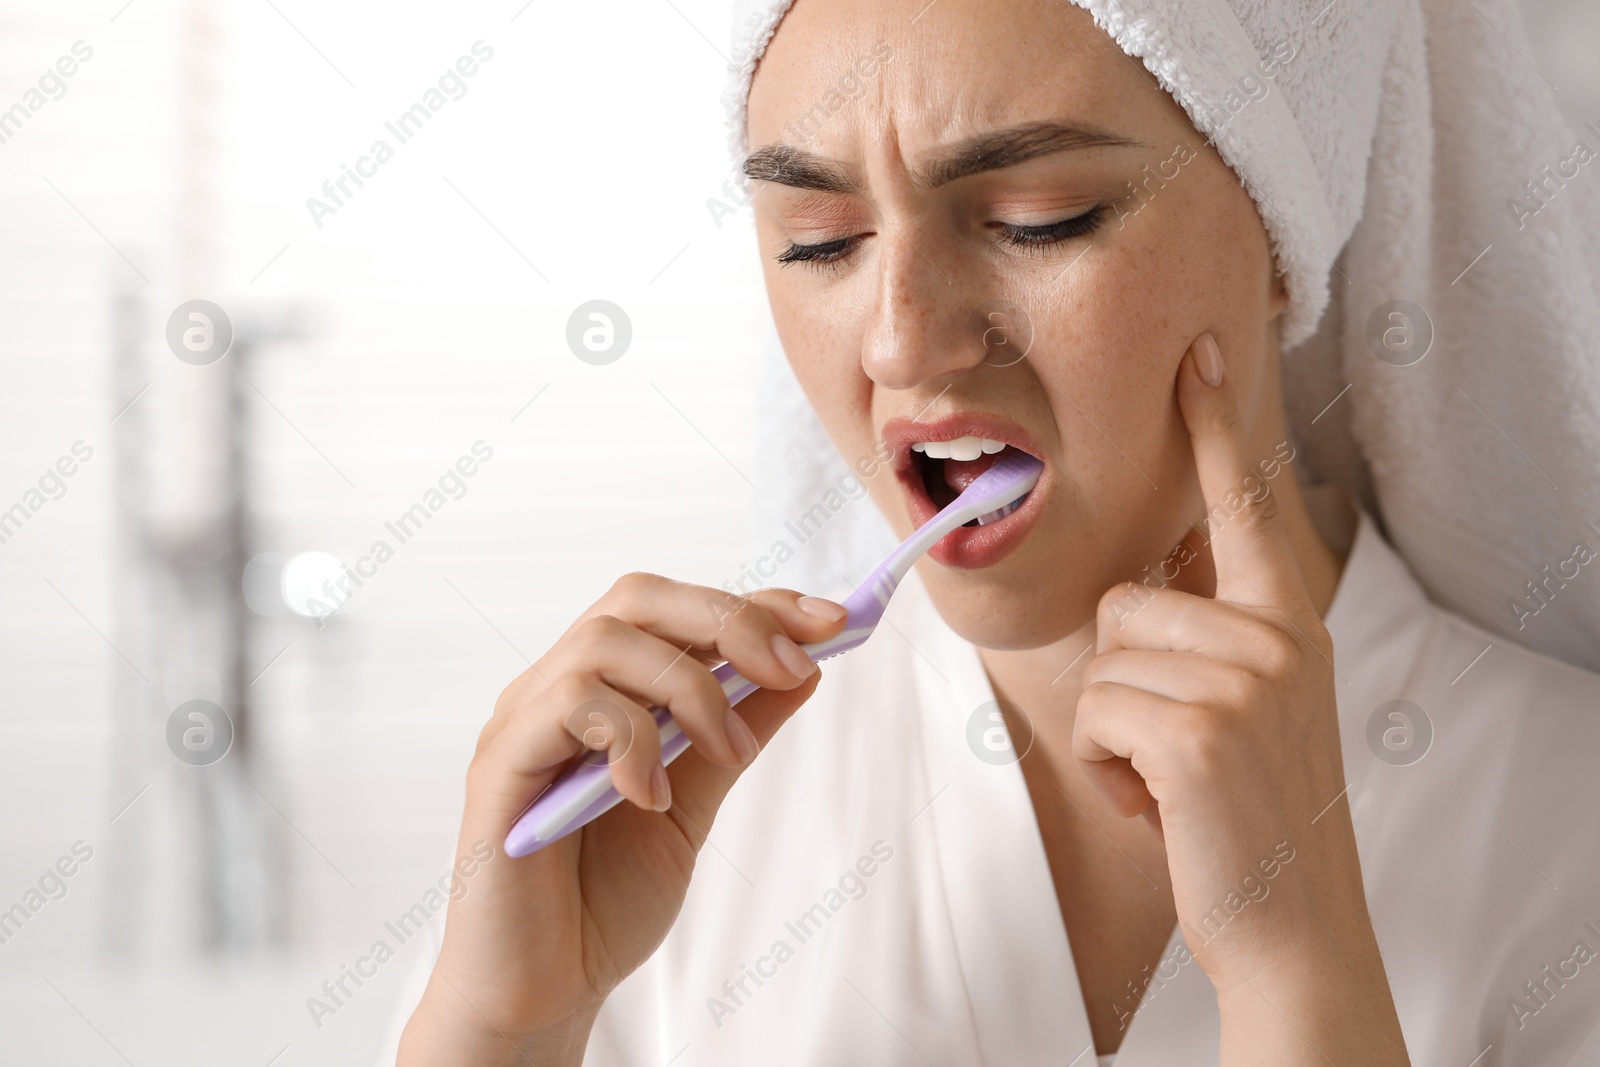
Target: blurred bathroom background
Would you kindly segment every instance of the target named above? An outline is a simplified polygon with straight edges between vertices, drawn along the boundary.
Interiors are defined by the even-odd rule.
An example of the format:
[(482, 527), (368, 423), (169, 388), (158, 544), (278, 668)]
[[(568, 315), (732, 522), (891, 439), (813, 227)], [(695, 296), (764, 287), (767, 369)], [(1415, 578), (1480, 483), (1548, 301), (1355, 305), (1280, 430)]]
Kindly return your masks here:
[[(0, 1064), (366, 1065), (417, 950), (406, 946), (326, 1013), (307, 1007), (436, 883), (452, 852), (466, 762), (498, 692), (621, 572), (646, 569), (713, 586), (739, 577), (744, 561), (758, 418), (756, 369), (768, 324), (750, 213), (727, 156), (722, 110), (727, 0), (627, 0), (623, 3), (314, 4), (303, 0), (10, 0), (0, 5), (0, 818)], [(1600, 6), (1592, 0), (1523, 0), (1533, 62), (1557, 88), (1574, 132), (1600, 115)]]

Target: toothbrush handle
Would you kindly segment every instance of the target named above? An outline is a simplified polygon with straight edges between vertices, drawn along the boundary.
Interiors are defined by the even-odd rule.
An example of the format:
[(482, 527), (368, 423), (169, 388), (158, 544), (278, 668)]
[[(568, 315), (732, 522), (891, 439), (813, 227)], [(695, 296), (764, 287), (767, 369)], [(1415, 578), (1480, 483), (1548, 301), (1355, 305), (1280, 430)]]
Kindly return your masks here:
[[(1036, 483), (1043, 466), (1033, 457), (1020, 453), (1002, 459), (982, 474), (964, 492), (897, 547), (841, 602), (848, 615), (843, 629), (832, 638), (800, 646), (813, 663), (849, 650), (865, 642), (882, 618), (891, 597), (917, 558), (959, 523), (981, 516), (1009, 499), (1012, 492), (1026, 494)], [(508, 857), (523, 857), (575, 831), (615, 806), (622, 798), (611, 784), (608, 762), (592, 763), (586, 758), (561, 774), (517, 819), (503, 845)], [(650, 708), (660, 732), (662, 764), (671, 763), (690, 743), (664, 706)], [(758, 688), (725, 663), (712, 671), (733, 706)], [(974, 492), (984, 499), (979, 503), (967, 498)]]
[[(555, 780), (517, 819), (505, 841), (505, 852), (513, 858), (530, 854), (580, 828), (612, 808), (623, 799), (612, 783), (604, 752), (599, 762), (580, 761)], [(651, 706), (650, 711), (660, 730), (662, 764), (669, 764), (689, 747), (689, 740), (664, 706)], [(711, 672), (721, 684), (731, 707), (759, 688), (739, 674), (730, 663), (725, 663)]]
[[(558, 777), (517, 819), (503, 844), (507, 855), (516, 858), (533, 853), (598, 818), (624, 798), (612, 785), (608, 762), (591, 763), (585, 758)], [(810, 659), (816, 662), (856, 647), (870, 634), (881, 610), (855, 608), (853, 600), (846, 600), (852, 611), (845, 629), (832, 638), (800, 646)], [(662, 705), (649, 708), (660, 730), (662, 764), (669, 764), (691, 745), (688, 738)], [(732, 707), (760, 688), (740, 675), (729, 662), (712, 670)]]

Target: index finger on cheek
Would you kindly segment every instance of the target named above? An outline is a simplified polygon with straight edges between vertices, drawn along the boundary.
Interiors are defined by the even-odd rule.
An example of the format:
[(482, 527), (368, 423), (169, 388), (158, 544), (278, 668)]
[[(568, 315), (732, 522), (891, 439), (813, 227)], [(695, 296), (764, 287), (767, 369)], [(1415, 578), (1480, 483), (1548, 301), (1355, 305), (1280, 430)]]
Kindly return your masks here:
[(1243, 604), (1262, 604), (1278, 607), (1304, 601), (1307, 595), (1279, 516), (1276, 497), (1251, 456), (1235, 388), (1215, 338), (1208, 331), (1197, 338), (1185, 356), (1178, 377), (1178, 401), (1191, 438), (1195, 464), (1207, 513), (1205, 523), (1217, 578), (1216, 599)]

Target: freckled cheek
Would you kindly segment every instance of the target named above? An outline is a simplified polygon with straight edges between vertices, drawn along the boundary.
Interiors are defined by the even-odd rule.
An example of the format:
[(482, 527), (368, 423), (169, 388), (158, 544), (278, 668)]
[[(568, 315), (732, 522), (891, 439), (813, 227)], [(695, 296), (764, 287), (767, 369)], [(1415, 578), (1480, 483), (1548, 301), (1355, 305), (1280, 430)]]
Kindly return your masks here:
[(1173, 385), (1177, 364), (1191, 339), (1196, 299), (1167, 275), (1171, 264), (1138, 248), (1095, 250), (1079, 264), (1071, 284), (1049, 308), (1052, 359), (1040, 369), (1088, 418), (1075, 417), (1070, 408), (1063, 424), (1076, 438), (1105, 440), (1088, 422), (1104, 428), (1124, 451), (1132, 444), (1149, 453), (1144, 443), (1157, 436), (1168, 408), (1174, 404)]

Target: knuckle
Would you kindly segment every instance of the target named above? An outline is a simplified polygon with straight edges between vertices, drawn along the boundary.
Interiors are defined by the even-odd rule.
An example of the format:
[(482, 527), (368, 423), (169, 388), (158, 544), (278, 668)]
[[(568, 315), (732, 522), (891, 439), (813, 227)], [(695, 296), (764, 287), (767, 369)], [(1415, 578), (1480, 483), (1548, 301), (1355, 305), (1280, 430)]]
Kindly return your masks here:
[(1116, 683), (1104, 680), (1096, 680), (1084, 686), (1078, 702), (1078, 712), (1080, 720), (1094, 716), (1112, 696)]
[(630, 603), (653, 589), (664, 580), (659, 576), (649, 572), (639, 571), (632, 571), (619, 576), (613, 583), (604, 599)]
[(1222, 715), (1207, 703), (1191, 703), (1183, 705), (1183, 710), (1174, 715), (1170, 726), (1174, 741), (1190, 767), (1202, 773), (1215, 770), (1226, 763), (1225, 753), (1228, 740), (1228, 732)]
[(703, 662), (688, 655), (679, 655), (659, 676), (658, 681), (666, 690), (665, 702), (670, 705), (674, 713), (685, 712), (691, 713), (725, 700), (721, 684)]
[(754, 604), (750, 598), (722, 590), (708, 590), (709, 594), (706, 599), (707, 608), (718, 631), (736, 622)]
[(631, 626), (612, 614), (601, 613), (585, 619), (572, 634), (570, 639), (571, 649), (579, 659), (588, 660), (597, 658), (601, 652)]
[[(497, 697), (493, 706), (491, 724), (500, 717), (511, 712), (519, 702), (522, 687), (520, 677), (506, 686)], [(484, 732), (488, 731), (489, 724), (485, 724)]]
[(491, 723), (480, 732), (474, 751), (466, 766), (465, 781), (469, 792), (493, 791), (503, 784), (503, 777), (506, 773), (507, 736), (497, 723)]
[(565, 721), (569, 718), (576, 709), (589, 700), (593, 692), (590, 677), (573, 672), (560, 674), (553, 682), (545, 693), (549, 707)]
[(564, 728), (588, 749), (595, 751), (611, 749), (618, 753), (625, 752), (635, 732), (633, 719), (628, 710), (609, 698), (600, 698), (581, 702), (571, 707), (563, 720)]
[(640, 744), (640, 735), (647, 732), (632, 708), (613, 705), (604, 712), (595, 712), (587, 723), (582, 739), (585, 749), (600, 750), (605, 749), (607, 763), (622, 763)]
[(1119, 628), (1125, 620), (1144, 606), (1153, 595), (1141, 597), (1137, 586), (1132, 581), (1123, 581), (1109, 588), (1101, 596), (1097, 605), (1096, 614), (1097, 625), (1101, 628)]
[(1217, 681), (1219, 701), (1226, 706), (1238, 709), (1251, 707), (1255, 701), (1262, 681), (1247, 670), (1233, 669), (1223, 672)]
[(1258, 649), (1257, 656), (1267, 676), (1279, 676), (1290, 671), (1301, 658), (1299, 639), (1294, 635), (1276, 627), (1268, 626), (1259, 632), (1255, 640)]
[(491, 718), (480, 730), (475, 745), (472, 759), (469, 764), (469, 777), (472, 764), (477, 764), (501, 729), (501, 720)]
[(498, 718), (513, 712), (520, 706), (527, 703), (545, 688), (548, 684), (542, 668), (548, 665), (546, 660), (542, 658), (509, 682), (497, 697), (493, 707), (493, 715)]
[(1194, 617), (1197, 607), (1192, 601), (1179, 601), (1174, 605), (1174, 609), (1166, 614), (1162, 620), (1161, 633), (1168, 646), (1174, 648), (1183, 647), (1187, 642), (1187, 636), (1195, 622)]
[(728, 706), (726, 694), (717, 678), (702, 664), (694, 661), (692, 670), (687, 672), (689, 677), (686, 695), (690, 703), (690, 711), (701, 709), (712, 711), (721, 710)]
[(766, 587), (752, 591), (743, 598), (775, 627), (782, 627), (781, 614), (797, 609), (796, 602), (807, 594), (795, 590), (778, 587)]
[[(1082, 675), (1081, 684), (1084, 692), (1097, 685), (1107, 685), (1111, 680), (1109, 676), (1114, 674), (1126, 655), (1126, 650), (1112, 649), (1098, 654), (1091, 658)], [(1099, 692), (1104, 693), (1103, 687)]]
[(779, 629), (778, 618), (753, 595), (744, 595), (717, 590), (717, 629), (735, 633), (761, 633)]

